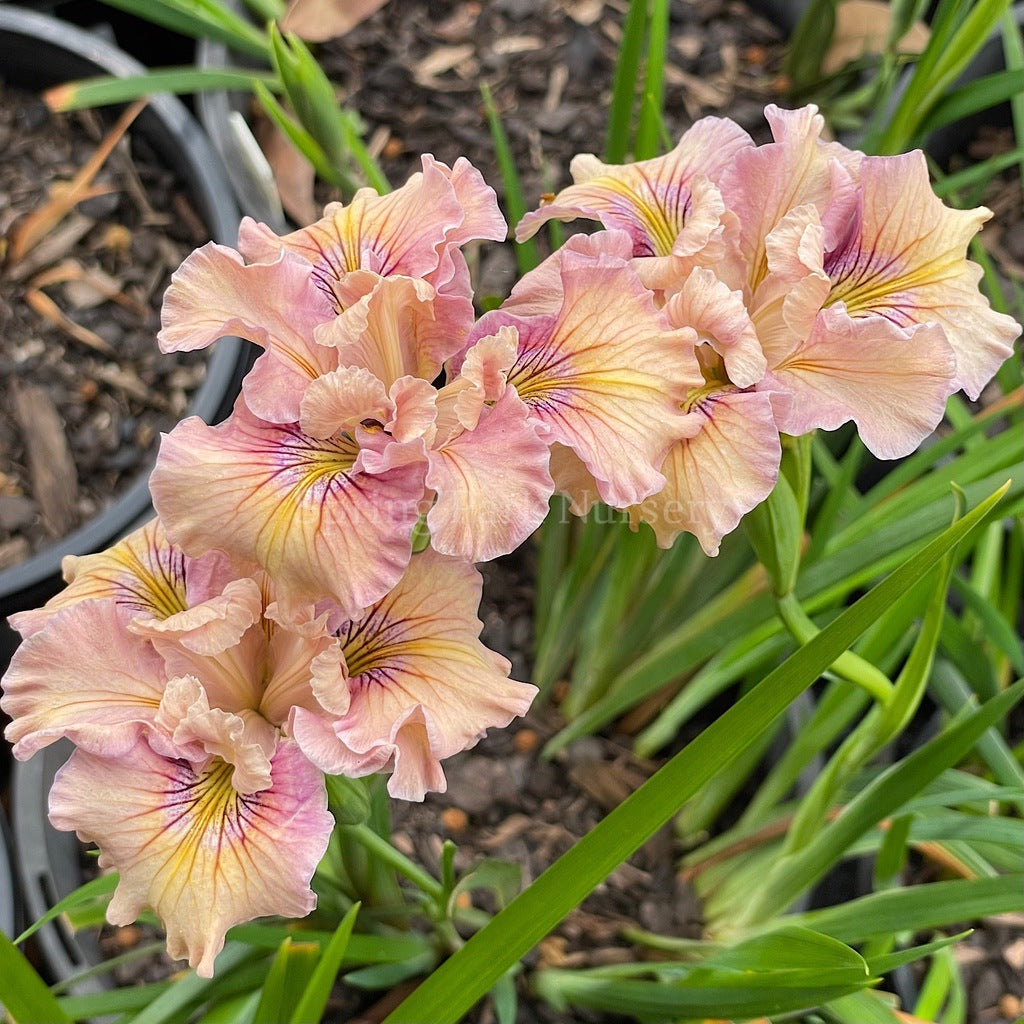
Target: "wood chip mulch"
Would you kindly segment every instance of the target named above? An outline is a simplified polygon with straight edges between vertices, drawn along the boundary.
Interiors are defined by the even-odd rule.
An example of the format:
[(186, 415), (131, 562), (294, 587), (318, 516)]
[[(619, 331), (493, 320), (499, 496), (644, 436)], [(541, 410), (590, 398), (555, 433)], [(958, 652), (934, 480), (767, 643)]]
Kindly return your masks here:
[(177, 422), (205, 373), (205, 353), (164, 356), (156, 347), (161, 298), (172, 272), (192, 249), (207, 239), (206, 231), (168, 170), (162, 169), (138, 137), (122, 138), (97, 175), (92, 195), (61, 218), (25, 253), (13, 259), (19, 225), (47, 204), (90, 158), (107, 129), (93, 113), (55, 118), (35, 95), (0, 85), (0, 570), (18, 563), (93, 517), (133, 481), (155, 453), (159, 435)]

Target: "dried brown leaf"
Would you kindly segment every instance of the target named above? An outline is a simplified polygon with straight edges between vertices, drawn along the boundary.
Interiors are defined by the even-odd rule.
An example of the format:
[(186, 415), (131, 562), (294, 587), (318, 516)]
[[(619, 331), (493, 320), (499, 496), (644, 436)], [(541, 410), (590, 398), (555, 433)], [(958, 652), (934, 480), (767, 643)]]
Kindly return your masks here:
[(295, 223), (306, 224), (317, 220), (319, 213), (314, 196), (315, 171), (309, 162), (277, 126), (263, 118), (259, 127), (259, 143), (273, 172), (274, 179), (284, 210)]
[(344, 35), (382, 7), (388, 0), (291, 0), (287, 11), (281, 22), (282, 29), (294, 33), (306, 41), (321, 42)]
[(9, 265), (4, 271), (11, 280), (18, 281), (31, 277), (41, 268), (49, 266), (64, 257), (94, 226), (96, 221), (80, 213), (73, 212), (60, 224), (51, 231), (23, 258), (15, 265)]
[(27, 289), (24, 295), (24, 301), (33, 311), (64, 331), (82, 344), (109, 357), (116, 357), (116, 351), (96, 333), (78, 324), (65, 314), (49, 296), (37, 289)]
[(416, 64), (413, 69), (413, 78), (419, 84), (428, 88), (435, 84), (433, 80), (438, 76), (443, 74), (465, 61), (473, 57), (476, 47), (470, 43), (453, 46), (442, 46), (437, 48)]
[[(866, 54), (880, 53), (884, 48), (890, 27), (891, 15), (889, 4), (883, 0), (843, 0), (836, 9), (836, 24), (832, 44), (822, 61), (822, 72), (827, 75), (835, 73), (850, 62)], [(929, 39), (929, 29), (924, 23), (916, 22), (898, 43), (900, 52), (915, 54), (922, 52)]]
[(8, 260), (12, 263), (17, 263), (54, 228), (59, 224), (78, 203), (94, 194), (91, 187), (93, 180), (117, 144), (148, 101), (140, 99), (125, 110), (94, 152), (69, 183), (51, 191), (50, 199), (23, 219), (12, 231)]
[(78, 483), (77, 473), (60, 415), (44, 389), (32, 386), (21, 386), (13, 381), (11, 388), (15, 415), (19, 425), (25, 447), (33, 494), (38, 505), (45, 525), (52, 536), (58, 537), (67, 533), (75, 524)]
[(72, 306), (77, 309), (93, 308), (105, 301), (114, 301), (144, 318), (149, 314), (149, 308), (123, 292), (121, 282), (98, 267), (88, 267), (73, 259), (66, 259), (42, 272), (32, 279), (31, 288), (40, 289), (56, 284), (65, 284), (64, 292)]

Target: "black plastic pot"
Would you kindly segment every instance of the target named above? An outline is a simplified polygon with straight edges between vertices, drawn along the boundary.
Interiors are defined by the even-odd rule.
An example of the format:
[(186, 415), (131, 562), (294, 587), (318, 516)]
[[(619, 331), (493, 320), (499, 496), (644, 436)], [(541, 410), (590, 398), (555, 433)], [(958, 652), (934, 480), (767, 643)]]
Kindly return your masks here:
[[(194, 58), (195, 40), (116, 8), (100, 0), (10, 0), (13, 5), (57, 18), (64, 22), (98, 33), (147, 66), (188, 65)], [(0, 5), (9, 1), (0, 0)]]
[[(0, 3), (0, 72), (8, 82), (37, 90), (71, 79), (99, 74), (132, 75), (145, 71), (135, 60), (96, 35), (36, 12)], [(196, 121), (177, 98), (167, 95), (155, 95), (130, 131), (144, 139), (159, 159), (176, 172), (214, 240), (232, 244), (236, 240), (239, 214), (219, 160)], [(129, 487), (93, 519), (57, 543), (16, 566), (0, 572), (0, 672), (4, 671), (18, 639), (4, 621), (9, 614), (42, 604), (61, 587), (60, 564), (66, 554), (83, 554), (103, 549), (152, 514), (148, 486), (150, 466), (145, 467)], [(214, 423), (229, 412), (250, 359), (250, 347), (232, 338), (217, 343), (207, 364), (206, 376), (187, 412)]]
[[(54, 777), (74, 749), (68, 741), (61, 741), (37, 753), (29, 761), (16, 763), (12, 778), (12, 796), (13, 844), (26, 921), (35, 921), (85, 881), (82, 860), (82, 847), (74, 833), (60, 832), (53, 828), (47, 817), (48, 793)], [(64, 981), (101, 962), (101, 952), (93, 933), (74, 933), (59, 916), (40, 928), (33, 936), (52, 982)], [(68, 986), (68, 993), (79, 995), (102, 991), (110, 986), (109, 975), (84, 977)]]
[(0, 930), (9, 937), (13, 938), (20, 933), (22, 919), (21, 908), (20, 887), (16, 882), (14, 864), (11, 853), (10, 834), (5, 814), (0, 807)]

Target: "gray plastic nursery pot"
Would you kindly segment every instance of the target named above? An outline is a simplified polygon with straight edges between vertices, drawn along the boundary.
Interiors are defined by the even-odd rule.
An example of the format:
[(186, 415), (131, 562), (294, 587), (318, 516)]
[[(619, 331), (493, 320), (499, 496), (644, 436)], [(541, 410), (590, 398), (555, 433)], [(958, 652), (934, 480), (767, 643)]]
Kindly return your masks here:
[[(145, 71), (140, 64), (99, 36), (39, 13), (0, 2), (0, 73), (9, 83), (32, 89), (42, 89), (64, 81), (100, 74), (133, 75)], [(230, 244), (236, 239), (239, 214), (218, 158), (198, 124), (180, 101), (170, 95), (156, 95), (151, 100), (130, 131), (144, 140), (157, 157), (176, 173), (213, 239)], [(140, 471), (134, 482), (91, 520), (67, 536), (23, 562), (0, 572), (0, 673), (5, 669), (18, 640), (5, 622), (7, 615), (42, 604), (62, 586), (61, 562), (65, 555), (87, 553), (103, 549), (152, 514), (148, 488), (149, 464)], [(206, 375), (186, 412), (214, 423), (229, 412), (250, 359), (250, 347), (235, 339), (219, 341), (207, 363)]]
[[(282, 208), (272, 170), (249, 125), (248, 115), (252, 102), (252, 94), (242, 91), (218, 91), (201, 91), (195, 98), (197, 116), (223, 161), (236, 199), (243, 213), (269, 226), (281, 235), (290, 229)], [(245, 58), (235, 54), (221, 41), (202, 39), (196, 45), (196, 64), (201, 70), (252, 65)], [(238, 0), (225, 0), (227, 6), (240, 15), (247, 15), (247, 8)]]
[[(74, 833), (58, 832), (49, 822), (47, 816), (48, 793), (54, 777), (73, 749), (69, 742), (61, 741), (37, 753), (29, 761), (16, 763), (12, 777), (12, 799), (13, 843), (26, 921), (35, 921), (85, 881), (82, 862), (82, 847)], [(103, 957), (93, 934), (73, 932), (59, 916), (40, 928), (33, 936), (52, 982), (65, 981), (98, 964)], [(86, 977), (71, 983), (67, 990), (71, 995), (82, 995), (102, 991), (110, 986), (109, 975)]]

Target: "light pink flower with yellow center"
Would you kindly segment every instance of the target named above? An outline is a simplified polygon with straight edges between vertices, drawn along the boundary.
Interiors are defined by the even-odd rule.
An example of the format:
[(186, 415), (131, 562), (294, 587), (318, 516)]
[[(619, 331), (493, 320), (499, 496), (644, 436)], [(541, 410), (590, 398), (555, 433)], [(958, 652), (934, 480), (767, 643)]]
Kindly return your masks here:
[(755, 327), (768, 359), (769, 371), (758, 387), (787, 399), (775, 405), (780, 429), (795, 435), (817, 428), (832, 429), (852, 419), (869, 449), (881, 458), (894, 458), (910, 453), (940, 422), (948, 395), (960, 387), (974, 398), (1009, 354), (1019, 328), (1010, 318), (992, 311), (977, 286), (982, 271), (966, 259), (967, 245), (990, 214), (986, 210), (958, 211), (945, 207), (932, 191), (922, 154), (873, 158), (820, 139), (823, 122), (813, 107), (788, 112), (768, 107), (775, 143), (742, 153), (720, 183), (727, 205), (739, 217), (738, 257), (721, 269), (741, 281)]
[(332, 354), (331, 365), (303, 385), (295, 423), (268, 422), (251, 412), (244, 396), (227, 422), (212, 428), (195, 418), (181, 422), (164, 440), (151, 483), (155, 503), (174, 542), (195, 555), (220, 547), (240, 563), (262, 566), (275, 581), (278, 599), (289, 608), (326, 599), (336, 602), (350, 618), (381, 597), (399, 580), (410, 556), (412, 528), (425, 510), (439, 550), (471, 559), (491, 558), (515, 549), (542, 520), (552, 485), (547, 472), (548, 448), (515, 395), (482, 397), (472, 422), (449, 417), (443, 410), (468, 381), (438, 393), (430, 381), (441, 369), (441, 354), (416, 328), (430, 316), (420, 282), (404, 277), (379, 278), (372, 291), (315, 332), (319, 346)]
[(171, 956), (186, 957), (207, 977), (229, 926), (265, 914), (304, 916), (316, 902), (308, 885), (332, 829), (321, 775), (284, 736), (295, 707), (323, 710), (318, 692), (335, 706), (344, 679), (340, 643), (311, 608), (298, 619), (282, 619), (266, 577), (248, 581), (258, 597), (256, 619), (232, 645), (195, 644), (192, 631), (152, 628), (189, 614), (188, 609), (160, 620), (118, 601), (118, 593), (144, 590), (150, 576), (146, 566), (136, 576), (138, 587), (121, 578), (112, 596), (82, 599), (60, 608), (17, 649), (5, 679), (4, 709), (13, 719), (5, 733), (19, 759), (64, 736), (79, 747), (52, 787), (50, 816), (55, 824), (101, 846), (100, 864), (120, 870), (121, 880), (107, 914), (113, 924), (128, 924), (144, 907), (152, 907), (165, 922)]
[(695, 266), (714, 266), (724, 255), (728, 228), (725, 205), (716, 183), (738, 154), (753, 145), (748, 135), (732, 121), (710, 117), (699, 121), (682, 136), (677, 146), (665, 156), (626, 165), (607, 165), (588, 153), (576, 156), (570, 165), (574, 183), (525, 216), (515, 232), (519, 242), (529, 238), (549, 219), (570, 220), (582, 217), (600, 221), (607, 228), (624, 230), (630, 236), (633, 256), (644, 257), (636, 269), (647, 286), (656, 289), (670, 289)]
[(440, 761), (476, 743), (490, 727), (504, 727), (516, 716), (526, 713), (537, 688), (508, 679), (509, 663), (479, 642), (481, 624), (476, 615), (482, 585), (479, 573), (468, 563), (428, 550), (414, 556), (399, 586), (359, 618), (338, 625), (346, 676), (333, 695), (321, 690), (321, 703), (330, 716), (297, 707), (293, 715), (293, 734), (304, 753), (327, 773), (360, 776), (390, 767), (392, 774), (387, 789), (395, 797), (419, 801), (429, 791), (443, 791), (446, 784)]
[(95, 842), (100, 848), (99, 867), (117, 870), (121, 878), (106, 912), (109, 923), (126, 926), (151, 907), (165, 923), (169, 955), (187, 959), (201, 977), (211, 977), (228, 928), (261, 916), (305, 917), (317, 901), (308, 883), (327, 846), (334, 822), (327, 808), (322, 774), (288, 741), (278, 744), (270, 760), (265, 781), (250, 792), (237, 786), (238, 765), (216, 754), (194, 758), (194, 752), (170, 748), (166, 755), (157, 752), (143, 737), (121, 757), (108, 759), (79, 748), (59, 772), (50, 794), (50, 819), (57, 828), (76, 831), (83, 842)]
[(318, 223), (280, 238), (267, 228), (246, 218), (240, 230), (239, 252), (212, 243), (194, 252), (176, 272), (165, 298), (159, 342), (164, 351), (193, 350), (229, 334), (243, 337), (266, 349), (242, 385), (250, 409), (266, 421), (295, 422), (302, 393), (311, 379), (338, 366), (336, 352), (317, 343), (316, 330), (375, 290), (382, 276), (415, 279), (424, 310), (415, 327), (421, 348), (434, 351), (437, 370), (444, 359), (463, 347), (473, 319), (469, 273), (459, 247), (474, 239), (504, 239), (506, 230), (493, 192), (469, 163), (461, 158), (452, 168), (424, 156), (423, 170), (397, 191), (379, 197), (372, 189), (362, 189), (348, 206), (332, 203)]
[(701, 374), (692, 378), (682, 406), (689, 419), (689, 432), (672, 446), (662, 466), (666, 487), (629, 510), (632, 523), (648, 522), (662, 547), (669, 547), (681, 530), (695, 534), (707, 554), (717, 554), (722, 537), (736, 528), (743, 516), (770, 495), (777, 478), (781, 456), (781, 444), (771, 396), (753, 389), (763, 378), (767, 363), (739, 291), (730, 291), (710, 270), (695, 269), (665, 307), (671, 323), (691, 326), (698, 334), (697, 358)]
[(63, 736), (97, 755), (117, 756), (131, 748), (140, 735), (158, 733), (175, 736), (166, 719), (168, 693), (180, 691), (181, 679), (194, 680), (209, 708), (244, 718), (247, 730), (256, 729), (269, 755), (278, 731), (286, 725), (293, 706), (318, 707), (316, 693), (334, 687), (342, 671), (339, 641), (327, 632), (325, 616), (314, 616), (312, 608), (303, 609), (298, 617), (285, 618), (274, 599), (269, 579), (248, 579), (243, 606), (250, 623), (241, 629), (242, 615), (237, 615), (231, 643), (195, 643), (196, 634), (188, 630), (159, 629), (171, 619), (153, 620), (114, 597), (84, 600), (56, 609), (43, 626), (26, 638), (14, 654), (4, 681), (3, 708), (12, 719), (6, 734), (21, 759)]
[(809, 205), (817, 210), (830, 245), (844, 228), (852, 208), (856, 176), (863, 154), (821, 139), (826, 123), (813, 104), (790, 112), (769, 104), (764, 111), (772, 130), (774, 142), (740, 151), (722, 175), (719, 184), (727, 208), (738, 221), (733, 250), (716, 270), (731, 288), (741, 288), (748, 303), (767, 273), (766, 240), (792, 208)]
[(259, 586), (251, 579), (236, 579), (226, 555), (215, 550), (196, 560), (169, 543), (160, 520), (156, 517), (105, 551), (84, 556), (66, 556), (61, 566), (67, 586), (47, 602), (44, 607), (15, 614), (8, 620), (25, 638), (39, 631), (59, 610), (86, 600), (111, 599), (131, 613), (130, 630), (140, 633), (173, 636), (194, 650), (212, 652), (235, 644), (245, 630), (258, 619), (261, 607)]
[[(693, 351), (696, 334), (689, 328), (674, 330), (622, 252), (629, 242), (622, 232), (603, 232), (558, 253), (550, 261), (557, 269), (557, 279), (548, 261), (521, 281), (506, 307), (484, 315), (473, 330), (474, 341), (514, 329), (517, 351), (505, 378), (528, 408), (544, 439), (571, 449), (594, 477), (601, 500), (619, 509), (635, 504), (665, 485), (659, 468), (673, 440), (686, 432), (685, 418), (678, 409), (697, 366)], [(555, 486), (563, 486), (555, 472)]]

